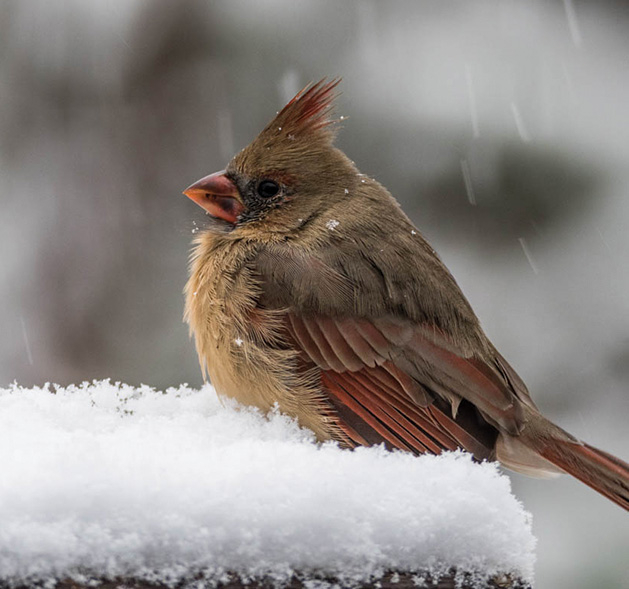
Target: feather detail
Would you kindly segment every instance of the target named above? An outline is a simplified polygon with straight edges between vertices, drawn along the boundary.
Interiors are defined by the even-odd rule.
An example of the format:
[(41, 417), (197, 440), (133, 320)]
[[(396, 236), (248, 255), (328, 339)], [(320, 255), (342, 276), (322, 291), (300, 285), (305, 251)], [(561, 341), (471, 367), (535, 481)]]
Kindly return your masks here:
[(365, 368), (361, 371), (340, 373), (330, 370), (321, 372), (321, 382), (337, 412), (339, 429), (354, 443), (363, 444), (357, 437), (357, 432), (362, 432), (363, 437), (370, 437), (369, 444), (384, 442), (388, 447), (411, 451), (417, 454), (429, 453), (436, 454), (461, 447), (474, 454), (477, 460), (491, 458), (494, 438), (486, 435), (481, 427), (465, 427), (450, 417), (434, 404), (427, 407), (417, 406), (409, 399), (398, 382), (391, 388), (383, 384), (382, 377), (386, 375), (385, 366), (373, 368)]
[(334, 91), (341, 79), (337, 78), (327, 82), (323, 79), (314, 84), (309, 84), (290, 100), (265, 129), (264, 131), (279, 130), (286, 135), (297, 135), (314, 132), (337, 122), (329, 117), (332, 110), (334, 101), (337, 95)]

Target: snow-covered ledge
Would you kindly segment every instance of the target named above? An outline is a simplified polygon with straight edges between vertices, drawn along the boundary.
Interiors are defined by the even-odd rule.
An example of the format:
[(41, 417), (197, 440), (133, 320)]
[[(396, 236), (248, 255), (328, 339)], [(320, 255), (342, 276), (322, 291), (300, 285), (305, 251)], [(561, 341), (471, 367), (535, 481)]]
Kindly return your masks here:
[(417, 583), (429, 573), (434, 577), (452, 570), (478, 579), (509, 574), (528, 583), (532, 580), (535, 544), (529, 516), (511, 493), (509, 481), (493, 464), (474, 464), (464, 453), (420, 457), (374, 448), (345, 451), (332, 444), (317, 445), (312, 435), (278, 412), (267, 417), (253, 410), (218, 400), (210, 385), (196, 391), (184, 386), (160, 392), (147, 387), (136, 388), (104, 381), (80, 386), (0, 389), (0, 585), (26, 585), (69, 578), (86, 585), (91, 579), (134, 579), (171, 585), (187, 580), (225, 582), (228, 573), (247, 579), (298, 583), (300, 579), (339, 579), (344, 586), (365, 582), (389, 573), (384, 580), (396, 582), (401, 574)]

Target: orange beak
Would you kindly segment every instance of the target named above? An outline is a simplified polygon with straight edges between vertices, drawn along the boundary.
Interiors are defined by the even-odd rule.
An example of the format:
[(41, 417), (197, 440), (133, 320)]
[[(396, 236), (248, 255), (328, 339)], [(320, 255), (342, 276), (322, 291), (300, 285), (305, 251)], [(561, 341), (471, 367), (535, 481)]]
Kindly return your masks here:
[(236, 224), (239, 215), (243, 212), (245, 208), (236, 185), (225, 175), (225, 171), (223, 170), (205, 177), (196, 182), (182, 192), (188, 197), (214, 217), (221, 219), (233, 224)]

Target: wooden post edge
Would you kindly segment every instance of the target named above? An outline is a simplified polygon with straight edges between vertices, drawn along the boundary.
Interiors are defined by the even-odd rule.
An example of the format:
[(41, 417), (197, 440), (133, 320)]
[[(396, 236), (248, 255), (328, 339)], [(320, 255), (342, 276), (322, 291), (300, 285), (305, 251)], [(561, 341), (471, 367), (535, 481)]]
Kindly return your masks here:
[(303, 576), (298, 573), (288, 582), (283, 584), (272, 578), (249, 579), (243, 580), (236, 574), (228, 574), (219, 582), (206, 580), (201, 577), (193, 577), (179, 581), (176, 585), (159, 582), (153, 582), (131, 577), (122, 577), (114, 579), (93, 578), (81, 583), (68, 578), (54, 582), (49, 580), (25, 584), (0, 580), (0, 589), (184, 589), (189, 586), (195, 589), (270, 589), (310, 589), (313, 585), (326, 584), (337, 588), (350, 587), (354, 589), (532, 589), (531, 584), (509, 574), (495, 576), (483, 581), (478, 576), (465, 573), (458, 575), (455, 570), (434, 580), (429, 573), (389, 572), (381, 577), (359, 584), (347, 584), (333, 577), (319, 576)]

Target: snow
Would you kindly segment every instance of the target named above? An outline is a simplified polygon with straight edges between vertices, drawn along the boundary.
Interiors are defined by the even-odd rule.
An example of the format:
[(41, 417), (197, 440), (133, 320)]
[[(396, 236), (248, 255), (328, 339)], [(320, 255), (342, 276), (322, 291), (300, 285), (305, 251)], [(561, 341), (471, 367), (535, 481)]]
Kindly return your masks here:
[(460, 160), (462, 174), (469, 203), (472, 205), (477, 205), (471, 177), (471, 173), (469, 163), (465, 157)]
[(521, 139), (524, 143), (528, 143), (531, 139), (528, 131), (524, 123), (520, 110), (515, 102), (511, 101), (510, 105), (513, 116), (517, 131)]
[(0, 581), (25, 582), (124, 576), (175, 583), (194, 576), (216, 582), (228, 570), (247, 578), (269, 575), (280, 582), (288, 580), (295, 570), (339, 576), (348, 583), (380, 575), (386, 570), (441, 572), (453, 567), (473, 573), (514, 573), (531, 580), (535, 545), (529, 516), (511, 493), (509, 481), (493, 463), (475, 464), (463, 453), (418, 457), (377, 447), (346, 451), (333, 444), (316, 444), (312, 434), (275, 410), (268, 417), (230, 401), (221, 402), (210, 385), (195, 391), (184, 385), (163, 392), (104, 381), (80, 386), (0, 389), (0, 559)]
[(539, 270), (531, 253), (526, 241), (522, 236), (518, 240), (521, 246), (527, 260), (533, 271), (535, 275), (539, 274)]
[(571, 35), (573, 42), (576, 47), (580, 46), (582, 42), (582, 38), (579, 26), (574, 7), (572, 0), (564, 0), (564, 5)]
[(334, 219), (331, 219), (326, 222), (326, 228), (331, 231), (335, 230), (336, 227), (340, 224), (339, 221), (338, 221)]

